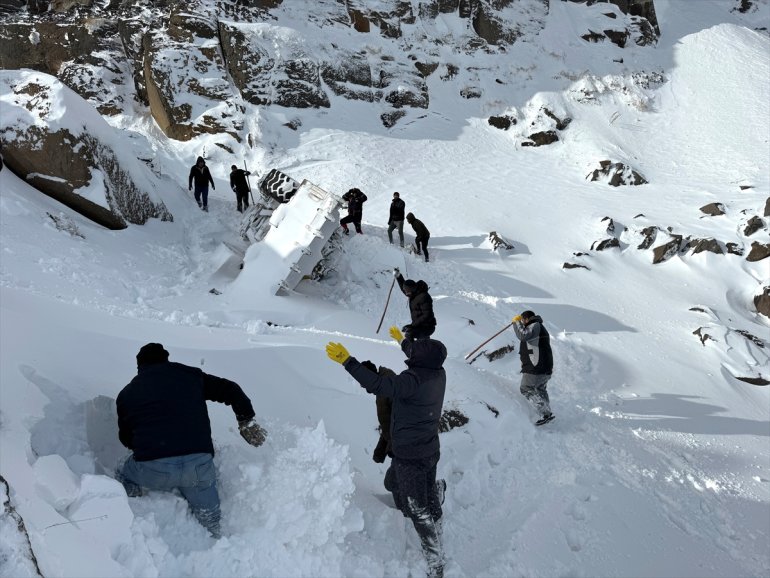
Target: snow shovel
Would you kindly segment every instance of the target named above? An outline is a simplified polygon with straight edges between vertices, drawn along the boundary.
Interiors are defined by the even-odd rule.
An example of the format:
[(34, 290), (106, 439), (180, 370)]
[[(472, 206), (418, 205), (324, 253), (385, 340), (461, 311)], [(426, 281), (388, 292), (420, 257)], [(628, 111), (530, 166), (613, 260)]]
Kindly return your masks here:
[(466, 361), (475, 353), (484, 346), (513, 325), (513, 323), (509, 323), (499, 331), (486, 340), (477, 347), (467, 355), (465, 357)]
[(396, 277), (393, 277), (392, 283), (390, 288), (388, 294), (385, 306), (380, 320), (376, 331), (377, 335), (379, 333), (388, 307), (390, 298), (396, 281)]

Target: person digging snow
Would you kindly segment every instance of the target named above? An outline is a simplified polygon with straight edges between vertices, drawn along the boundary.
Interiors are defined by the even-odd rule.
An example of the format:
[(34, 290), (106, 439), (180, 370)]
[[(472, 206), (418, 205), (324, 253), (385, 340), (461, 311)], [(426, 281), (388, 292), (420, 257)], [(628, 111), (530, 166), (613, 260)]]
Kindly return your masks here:
[(367, 201), (367, 197), (359, 188), (352, 188), (347, 192), (341, 198), (348, 203), (348, 215), (339, 221), (345, 235), (349, 235), (348, 223), (353, 223), (358, 234), (362, 234), (361, 226), (363, 203)]
[(199, 207), (204, 211), (208, 211), (208, 185), (210, 184), (215, 191), (215, 187), (213, 179), (203, 157), (199, 156), (196, 161), (196, 164), (191, 167), (188, 180), (188, 190), (192, 190), (194, 185), (194, 196)]
[(539, 412), (540, 417), (534, 424), (539, 426), (549, 422), (555, 417), (551, 411), (549, 398), (547, 390), (547, 384), (551, 376), (553, 367), (553, 359), (549, 334), (543, 324), (543, 319), (532, 311), (526, 310), (512, 319), (513, 330), (520, 341), (521, 378), (520, 392), (532, 405)]
[(120, 442), (134, 452), (117, 468), (116, 477), (124, 486), (129, 497), (142, 496), (142, 488), (159, 491), (179, 490), (188, 503), (196, 519), (216, 538), (220, 537), (220, 502), (216, 484), (216, 474), (213, 458), (214, 451), (206, 400), (215, 401), (231, 406), (238, 422), (240, 434), (252, 446), (259, 447), (268, 435), (255, 420), (251, 401), (236, 382), (204, 373), (200, 369), (169, 361), (169, 354), (160, 343), (148, 343), (136, 354), (138, 374), (119, 394), (116, 400)]
[(249, 202), (248, 197), (250, 189), (246, 177), (252, 174), (244, 169), (240, 169), (235, 165), (231, 165), (230, 182), (230, 186), (236, 196), (238, 212), (242, 212), (249, 207)]
[(440, 458), (440, 447), (438, 431), (446, 385), (446, 373), (442, 366), (448, 352), (442, 342), (431, 339), (413, 340), (405, 339), (399, 328), (392, 326), (389, 333), (400, 345), (407, 358), (405, 362), (407, 369), (397, 375), (380, 375), (353, 358), (341, 343), (329, 342), (326, 347), (328, 357), (343, 366), (354, 379), (369, 393), (390, 398), (392, 402), (391, 421), (391, 441), (392, 463), (386, 475), (386, 488), (392, 492), (396, 507), (411, 520), (419, 537), (428, 567), (428, 578), (439, 578), (443, 577), (444, 555), (442, 543), (442, 504), (445, 485), (443, 480), (436, 481), (437, 464)]
[(408, 299), (411, 319), (411, 323), (401, 328), (409, 340), (427, 338), (434, 333), (436, 326), (436, 319), (433, 310), (432, 299), (428, 292), (429, 286), (422, 280), (405, 280), (399, 269), (395, 267), (393, 274), (401, 290)]
[(428, 244), (430, 236), (430, 233), (426, 226), (410, 212), (406, 216), (406, 220), (412, 227), (416, 235), (415, 244), (416, 254), (419, 255), (424, 254), (425, 262), (429, 262)]

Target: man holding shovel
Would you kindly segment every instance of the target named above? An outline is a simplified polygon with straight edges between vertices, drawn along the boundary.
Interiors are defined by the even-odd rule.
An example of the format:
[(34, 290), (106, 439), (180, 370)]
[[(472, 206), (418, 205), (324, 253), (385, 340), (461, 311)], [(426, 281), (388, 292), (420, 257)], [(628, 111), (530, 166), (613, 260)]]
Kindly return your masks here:
[(251, 173), (243, 169), (238, 169), (236, 165), (231, 165), (230, 181), (230, 185), (233, 191), (235, 192), (237, 201), (237, 211), (242, 212), (248, 208), (249, 206), (248, 196), (250, 189), (247, 178)]

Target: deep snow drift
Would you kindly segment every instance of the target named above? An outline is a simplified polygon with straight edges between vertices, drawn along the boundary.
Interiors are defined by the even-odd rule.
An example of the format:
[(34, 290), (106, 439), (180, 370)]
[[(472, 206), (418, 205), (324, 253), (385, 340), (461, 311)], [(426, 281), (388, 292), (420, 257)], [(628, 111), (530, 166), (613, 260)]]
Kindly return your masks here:
[[(272, 148), (249, 153), (246, 164), (261, 173), (274, 166), (336, 193), (357, 185), (370, 197), (364, 208), (364, 235), (347, 238), (333, 260), (335, 271), (322, 281), (304, 281), (291, 296), (275, 297), (267, 280), (273, 275), (257, 246), (248, 249), (240, 271), (222, 242), (234, 240), (240, 219), (225, 179), (233, 158), (218, 150), (208, 160), (217, 183), (207, 215), (195, 207), (183, 183), (199, 148), (218, 149), (205, 139), (156, 149), (168, 185), (157, 191), (176, 220), (109, 232), (37, 193), (6, 170), (0, 172), (0, 471), (11, 487), (11, 502), (23, 519), (44, 576), (418, 576), (425, 568), (412, 525), (381, 501), (385, 467), (370, 460), (377, 438), (374, 402), (322, 350), (328, 340), (341, 341), (355, 357), (401, 370), (403, 356), (384, 330), (375, 334), (394, 266), (430, 284), (438, 320), (437, 336), (448, 347), (446, 409), (460, 409), (471, 421), (443, 435), (439, 475), (448, 481), (445, 529), (448, 576), (756, 576), (770, 574), (770, 390), (736, 380), (734, 376), (768, 374), (768, 323), (753, 311), (751, 297), (770, 280), (767, 260), (752, 263), (737, 255), (686, 254), (652, 266), (652, 249), (637, 250), (645, 226), (745, 245), (768, 242), (768, 225), (749, 239), (740, 234), (748, 217), (761, 213), (769, 193), (770, 47), (767, 36), (734, 23), (725, 2), (703, 2), (696, 17), (683, 2), (660, 2), (655, 3), (665, 27), (659, 47), (626, 52), (665, 74), (664, 82), (644, 88), (624, 74), (563, 76), (560, 90), (536, 91), (524, 82), (510, 98), (525, 119), (545, 104), (574, 118), (560, 144), (521, 149), (519, 133), (499, 131), (449, 98), (432, 104), (433, 115), (390, 131), (357, 120), (364, 104), (346, 103), (319, 116), (308, 110), (300, 132), (264, 129)], [(147, 341), (163, 342), (173, 359), (241, 383), (271, 437), (261, 449), (244, 444), (229, 408), (209, 404), (223, 510), (223, 540), (209, 539), (179, 496), (157, 493), (130, 499), (110, 475), (121, 449), (114, 434), (112, 400), (135, 373), (135, 353)], [(557, 420), (538, 430), (518, 389), (518, 356), (464, 362), (465, 355), (526, 308), (541, 314), (552, 336), (556, 369), (549, 388)], [(546, 58), (534, 69), (552, 81), (556, 70), (590, 70), (589, 51), (563, 31), (581, 7), (554, 1), (545, 34), (556, 57)], [(386, 242), (387, 208), (394, 190), (432, 231), (430, 265)], [(584, 179), (599, 160), (610, 157), (636, 165), (651, 183), (617, 188)], [(0, 574), (31, 575), (14, 525), (0, 515)], [(607, 236), (605, 216), (613, 219), (620, 247), (590, 252), (592, 243)], [(404, 298), (395, 293), (384, 326), (409, 321)], [(514, 244), (512, 251), (493, 250), (486, 237), (494, 229)], [(715, 200), (727, 206), (726, 215), (706, 218), (698, 208)], [(258, 111), (266, 127), (280, 127), (282, 110)], [(146, 131), (145, 120), (123, 119), (124, 130)], [(509, 331), (485, 348), (489, 352), (515, 340)], [(590, 269), (562, 269), (564, 261), (579, 261)], [(703, 342), (692, 332), (700, 327), (712, 337)], [(532, 59), (532, 45), (513, 49)], [(757, 336), (763, 348), (736, 331)]]

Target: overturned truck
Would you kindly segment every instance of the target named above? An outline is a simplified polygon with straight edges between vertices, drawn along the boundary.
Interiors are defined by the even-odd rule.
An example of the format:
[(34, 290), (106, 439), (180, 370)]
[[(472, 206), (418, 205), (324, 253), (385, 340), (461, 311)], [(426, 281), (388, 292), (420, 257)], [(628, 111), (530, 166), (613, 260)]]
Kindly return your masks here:
[(258, 187), (258, 197), (250, 211), (245, 215), (241, 224), (240, 234), (243, 241), (250, 244), (259, 242), (269, 246), (281, 259), (282, 278), (277, 280), (277, 295), (285, 294), (295, 289), (301, 280), (311, 277), (331, 250), (331, 240), (338, 227), (341, 198), (306, 180), (300, 182), (273, 168), (260, 179)]

